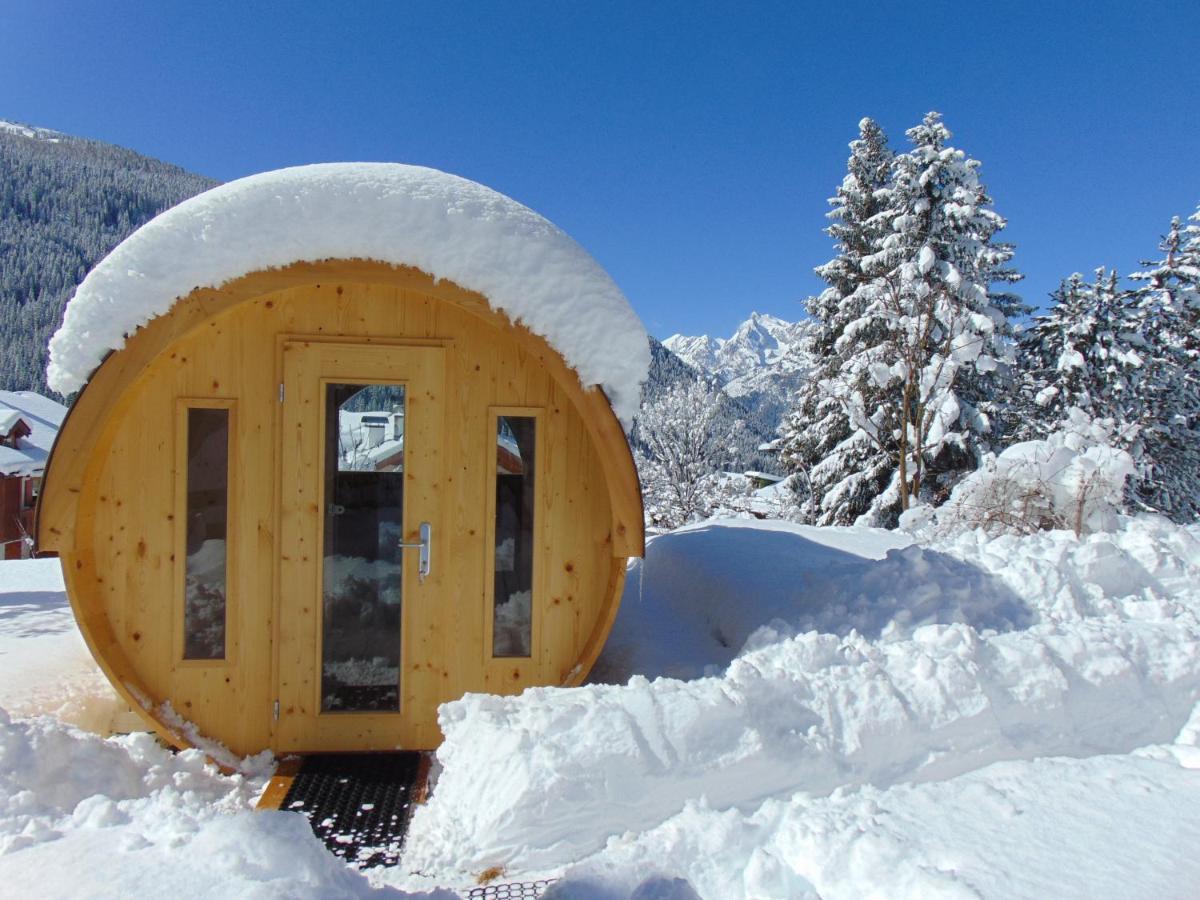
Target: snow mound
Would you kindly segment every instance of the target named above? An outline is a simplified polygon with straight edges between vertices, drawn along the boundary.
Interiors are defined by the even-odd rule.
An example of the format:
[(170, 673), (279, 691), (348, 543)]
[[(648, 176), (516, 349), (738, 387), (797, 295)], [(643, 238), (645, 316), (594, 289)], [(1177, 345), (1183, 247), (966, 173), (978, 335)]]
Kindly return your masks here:
[(13, 720), (0, 709), (0, 881), (7, 896), (70, 897), (78, 896), (118, 898), (176, 893), (206, 897), (297, 898), (417, 896), (391, 890), (377, 892), (365, 877), (328, 853), (300, 814), (282, 812), (253, 812), (252, 806), (266, 779), (222, 775), (197, 749), (171, 754), (146, 733), (105, 740), (78, 731), (48, 718)]
[(64, 395), (80, 389), (108, 351), (121, 348), (127, 336), (198, 287), (216, 287), (253, 271), (330, 258), (360, 258), (413, 267), (483, 294), (493, 305), (546, 339), (578, 373), (584, 385), (601, 385), (627, 428), (636, 412), (650, 360), (647, 335), (625, 298), (601, 267), (560, 229), (530, 209), (480, 184), (429, 168), (385, 163), (344, 163), (294, 167), (240, 179), (205, 192), (156, 217), (119, 245), (86, 277), (67, 306), (63, 324), (50, 342), (49, 385)]
[[(880, 896), (917, 898), (1180, 897), (1200, 881), (1200, 859), (1193, 847), (1200, 830), (1200, 785), (1194, 757), (1188, 764), (1176, 758), (1182, 747), (1171, 746), (1125, 756), (1098, 756), (1083, 760), (1056, 758), (1000, 763), (949, 781), (837, 792), (819, 799), (802, 793), (767, 801), (750, 813), (714, 809), (704, 800), (688, 803), (681, 812), (649, 832), (616, 836), (601, 853), (570, 868), (545, 899), (623, 900), (654, 884), (677, 883), (676, 893), (644, 893), (639, 896), (662, 898), (770, 898), (846, 900)], [(646, 872), (673, 873), (647, 881)]]
[(1008, 584), (943, 552), (912, 545), (908, 535), (871, 529), (827, 529), (795, 524), (714, 519), (649, 539), (645, 559), (632, 561), (616, 622), (589, 680), (617, 684), (633, 676), (685, 678), (719, 673), (741, 652), (808, 631), (845, 635), (854, 630), (866, 637), (900, 641), (922, 625), (966, 622), (981, 630), (1004, 631), (1030, 624), (1030, 610)]
[[(1127, 520), (1120, 531), (1077, 539), (1070, 532), (989, 540), (982, 533), (913, 551), (888, 549), (885, 537), (864, 529), (820, 530), (825, 542), (859, 560), (875, 555), (896, 597), (947, 581), (986, 587), (994, 599), (974, 609), (959, 600), (944, 605), (961, 620), (914, 625), (888, 605), (869, 622), (874, 635), (809, 631), (748, 648), (720, 676), (688, 681), (634, 676), (626, 685), (530, 689), (518, 697), (469, 696), (441, 708), (443, 772), (430, 801), (414, 818), (404, 862), (409, 869), (478, 871), (491, 865), (537, 869), (566, 865), (601, 851), (613, 836), (662, 828), (691, 804), (748, 815), (768, 800), (801, 791), (816, 798), (867, 786), (884, 792), (900, 784), (952, 780), (998, 762), (1127, 753), (1150, 744), (1169, 744), (1189, 724), (1200, 695), (1200, 528), (1180, 528), (1155, 519)], [(772, 573), (755, 576), (763, 561), (749, 559), (741, 617), (748, 623), (776, 613), (778, 598), (797, 574), (781, 563)], [(789, 632), (827, 622), (812, 604), (793, 612)], [(703, 581), (709, 548), (701, 539), (691, 545), (695, 585)], [(950, 592), (930, 602), (934, 619)], [(943, 555), (957, 562), (920, 569)], [(827, 576), (837, 600), (837, 573)], [(1009, 606), (1011, 591), (1026, 607)], [(877, 884), (895, 882), (876, 871)], [(743, 896), (707, 890), (705, 896)]]

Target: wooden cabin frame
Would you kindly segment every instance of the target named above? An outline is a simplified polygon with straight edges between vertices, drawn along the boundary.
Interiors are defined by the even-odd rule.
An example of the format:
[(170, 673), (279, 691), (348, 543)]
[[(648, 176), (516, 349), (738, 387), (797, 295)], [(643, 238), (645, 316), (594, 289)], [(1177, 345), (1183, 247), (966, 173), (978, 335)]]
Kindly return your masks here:
[[(440, 740), (435, 708), (469, 690), (509, 694), (535, 684), (578, 685), (593, 666), (616, 616), (628, 559), (643, 553), (642, 505), (637, 475), (624, 432), (601, 389), (584, 387), (562, 357), (545, 341), (492, 308), (485, 297), (419, 270), (363, 260), (328, 260), (256, 272), (216, 288), (198, 289), (131, 335), (93, 374), (64, 423), (46, 471), (36, 528), (39, 552), (59, 554), (74, 613), (89, 647), (115, 687), (164, 739), (182, 748), (203, 734), (239, 753), (434, 747)], [(405, 445), (405, 540), (417, 539), (410, 503), (437, 524), (431, 574), (420, 583), (405, 562), (401, 713), (322, 712), (314, 707), (320, 634), (320, 554), (311, 546), (319, 504), (311, 439), (298, 437), (316, 421), (285, 384), (323, 385), (314, 363), (336, 373), (366, 372), (366, 383), (418, 380), (426, 394), (411, 400), (428, 438)], [(224, 659), (184, 660), (182, 617), (186, 414), (191, 407), (229, 409), (228, 580)], [(495, 566), (488, 528), (493, 516), (496, 416), (517, 414), (537, 418), (533, 649), (528, 659), (491, 656), (491, 596), (487, 574)], [(284, 482), (284, 466), (297, 473), (295, 486)]]

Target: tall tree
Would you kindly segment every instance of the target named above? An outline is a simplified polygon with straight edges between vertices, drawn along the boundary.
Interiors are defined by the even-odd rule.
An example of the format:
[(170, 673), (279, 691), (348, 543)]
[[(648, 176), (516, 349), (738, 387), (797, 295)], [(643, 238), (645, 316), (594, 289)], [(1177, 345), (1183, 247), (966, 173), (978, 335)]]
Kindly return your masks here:
[(1096, 270), (1093, 282), (1088, 284), (1078, 272), (1063, 281), (1053, 295), (1050, 310), (1038, 317), (1022, 338), (1020, 352), (1022, 377), (1019, 388), (1019, 423), (1011, 432), (1019, 440), (1047, 437), (1072, 420), (1072, 409), (1079, 409), (1094, 420), (1108, 420), (1112, 429), (1112, 443), (1122, 449), (1134, 450), (1145, 419), (1139, 393), (1143, 372), (1143, 340), (1133, 327), (1128, 293), (1120, 290), (1118, 274), (1102, 267)]
[[(993, 292), (992, 284), (1017, 281), (1021, 276), (1008, 267), (1013, 248), (994, 239), (1007, 222), (991, 208), (992, 202), (978, 176), (979, 163), (947, 144), (951, 135), (935, 111), (906, 133), (914, 147), (896, 158), (887, 219), (890, 225), (875, 253), (864, 258), (865, 270), (877, 274), (857, 290), (863, 311), (860, 321), (870, 323), (874, 338), (844, 357), (837, 376), (825, 382), (825, 390), (837, 398), (852, 426), (891, 454), (894, 473), (888, 488), (874, 501), (867, 520), (886, 525), (917, 500), (941, 501), (959, 477), (973, 469), (998, 433), (998, 423), (985, 403), (1000, 381), (1009, 377), (1013, 354), (1009, 315), (1020, 307), (1012, 294)], [(882, 402), (876, 402), (858, 387), (866, 379), (882, 392)], [(856, 324), (847, 327), (842, 340), (857, 333)]]
[[(859, 138), (851, 142), (846, 176), (829, 202), (831, 223), (825, 232), (835, 240), (836, 256), (814, 270), (829, 286), (805, 305), (815, 324), (803, 351), (819, 362), (813, 377), (801, 387), (794, 406), (781, 427), (783, 460), (795, 470), (803, 472), (810, 494), (808, 507), (812, 519), (819, 524), (848, 524), (867, 511), (890, 477), (887, 448), (853, 428), (838, 397), (822, 388), (823, 383), (839, 375), (844, 359), (865, 344), (880, 337), (884, 323), (864, 321), (866, 299), (859, 289), (870, 281), (871, 273), (863, 262), (877, 251), (888, 226), (893, 156), (882, 128), (869, 117), (859, 121)], [(870, 381), (860, 377), (857, 389), (868, 395), (874, 393)]]
[[(1159, 245), (1163, 258), (1142, 263), (1148, 267), (1130, 277), (1144, 284), (1131, 293), (1132, 320), (1142, 339), (1146, 371), (1138, 393), (1146, 414), (1141, 438), (1140, 471), (1132, 492), (1139, 503), (1182, 521), (1200, 517), (1200, 225), (1184, 225), (1177, 216)], [(1200, 224), (1200, 209), (1191, 219)]]
[(818, 322), (810, 347), (820, 356), (833, 356), (836, 344), (848, 326), (858, 321), (864, 311), (862, 301), (855, 300), (857, 290), (869, 280), (871, 274), (864, 271), (864, 261), (876, 252), (888, 226), (887, 217), (891, 193), (890, 187), (894, 155), (887, 145), (887, 136), (875, 121), (868, 117), (859, 122), (859, 138), (851, 143), (846, 175), (829, 203), (832, 208), (827, 214), (832, 223), (824, 230), (835, 242), (836, 254), (830, 261), (816, 268), (814, 272), (828, 284), (827, 288), (807, 302), (808, 313)]

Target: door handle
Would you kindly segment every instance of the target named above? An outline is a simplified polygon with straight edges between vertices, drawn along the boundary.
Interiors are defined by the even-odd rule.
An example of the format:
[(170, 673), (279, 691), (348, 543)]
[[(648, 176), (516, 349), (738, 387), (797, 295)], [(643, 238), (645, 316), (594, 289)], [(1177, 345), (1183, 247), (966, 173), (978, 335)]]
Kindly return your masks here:
[(418, 573), (419, 583), (423, 583), (431, 568), (431, 534), (432, 530), (430, 522), (422, 522), (419, 527), (419, 542), (407, 543), (402, 541), (397, 544), (400, 549), (417, 548), (419, 552), (418, 559)]

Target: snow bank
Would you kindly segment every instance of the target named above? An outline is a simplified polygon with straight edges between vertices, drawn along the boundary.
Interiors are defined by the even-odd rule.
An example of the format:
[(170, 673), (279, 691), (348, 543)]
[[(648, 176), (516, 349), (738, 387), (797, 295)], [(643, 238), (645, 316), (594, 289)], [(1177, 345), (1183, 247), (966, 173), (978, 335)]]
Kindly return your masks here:
[[(533, 690), (515, 698), (470, 696), (442, 708), (441, 774), (430, 801), (416, 816), (403, 865), (363, 877), (328, 855), (295, 813), (250, 813), (263, 777), (220, 774), (197, 751), (169, 754), (144, 735), (102, 741), (47, 719), (15, 720), (0, 712), (0, 885), (15, 896), (139, 896), (175, 889), (199, 896), (334, 897), (472, 883), (483, 869), (504, 866), (503, 880), (562, 877), (547, 898), (669, 900), (824, 897), (1189, 897), (1200, 876), (1200, 529), (1140, 516), (1078, 539), (1070, 530), (990, 537), (983, 530), (910, 545), (911, 536), (862, 528), (830, 529), (744, 521), (707, 523), (653, 539), (643, 569), (632, 572), (618, 625), (633, 671), (670, 668), (714, 674), (691, 681), (635, 676), (622, 685)], [(0, 563), (0, 691), (23, 644), (60, 652), (62, 600), (49, 562)]]
[(107, 732), (115, 723), (128, 724), (128, 710), (94, 662), (79, 631), (64, 591), (60, 563), (58, 559), (0, 561), (0, 707), (16, 715), (54, 714), (58, 719), (88, 730)]
[[(723, 675), (689, 682), (635, 677), (623, 686), (531, 690), (516, 698), (470, 695), (440, 710), (446, 741), (437, 754), (444, 769), (431, 801), (415, 817), (405, 862), (410, 868), (478, 871), (490, 865), (538, 868), (566, 865), (601, 850), (611, 835), (656, 829), (700, 797), (714, 810), (751, 811), (770, 797), (801, 791), (817, 796), (864, 784), (883, 790), (902, 783), (951, 779), (1001, 760), (1122, 753), (1175, 739), (1200, 697), (1200, 532), (1152, 520), (1133, 520), (1119, 532), (1077, 540), (1063, 533), (989, 542), (981, 535), (921, 551), (952, 555), (1000, 596), (1019, 584), (1031, 625), (1014, 631), (967, 621), (906, 627), (907, 607), (895, 606), (888, 623), (874, 621), (878, 636), (808, 632), (750, 650), (733, 661)], [(895, 579), (908, 578), (913, 591), (930, 589), (951, 567), (919, 578), (897, 567)], [(770, 585), (749, 560), (747, 603), (755, 604), (754, 585)], [(790, 623), (795, 629), (814, 619), (813, 609), (797, 608)], [(691, 560), (701, 568), (707, 551), (701, 542)], [(793, 573), (777, 571), (776, 594)], [(891, 588), (901, 597), (907, 585), (898, 581)]]
[(49, 384), (63, 395), (78, 390), (110, 349), (121, 349), (127, 336), (197, 287), (215, 287), (257, 270), (331, 258), (361, 258), (414, 267), (483, 294), (495, 306), (543, 337), (574, 367), (585, 385), (601, 385), (627, 428), (636, 412), (649, 365), (649, 343), (639, 320), (607, 273), (567, 235), (530, 209), (480, 184), (431, 169), (397, 164), (361, 163), (302, 166), (256, 175), (214, 188), (158, 216), (119, 245), (87, 276), (66, 308), (63, 325), (50, 342)]
[(591, 682), (622, 683), (633, 674), (687, 678), (720, 673), (741, 651), (810, 630), (845, 636), (853, 630), (872, 638), (902, 639), (924, 624), (968, 622), (982, 629), (1006, 630), (1029, 623), (1028, 610), (1008, 585), (943, 553), (911, 545), (909, 535), (873, 529), (829, 528), (742, 519), (713, 519), (649, 539), (644, 560), (632, 560), (618, 617), (590, 678)]
[(718, 811), (700, 799), (649, 832), (616, 836), (603, 851), (577, 865), (545, 895), (546, 900), (624, 900), (638, 890), (675, 881), (677, 893), (644, 894), (661, 898), (769, 898), (845, 900), (884, 896), (898, 898), (1184, 897), (1200, 880), (1200, 857), (1193, 851), (1200, 828), (1200, 759), (1181, 763), (1178, 752), (1192, 747), (1163, 747), (1128, 756), (1099, 756), (1083, 760), (1061, 758), (1002, 763), (944, 782), (836, 792), (822, 799), (804, 794), (769, 800), (752, 812)]
[(266, 779), (223, 775), (197, 750), (170, 753), (145, 733), (106, 740), (74, 730), (51, 719), (13, 720), (0, 709), (0, 884), (8, 897), (105, 897), (158, 896), (170, 892), (200, 897), (309, 898), (378, 896), (409, 897), (399, 891), (376, 892), (365, 878), (326, 852), (301, 815), (283, 812), (253, 812), (251, 808)]

